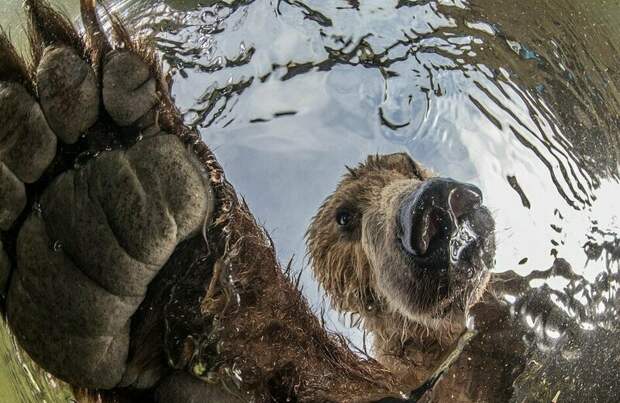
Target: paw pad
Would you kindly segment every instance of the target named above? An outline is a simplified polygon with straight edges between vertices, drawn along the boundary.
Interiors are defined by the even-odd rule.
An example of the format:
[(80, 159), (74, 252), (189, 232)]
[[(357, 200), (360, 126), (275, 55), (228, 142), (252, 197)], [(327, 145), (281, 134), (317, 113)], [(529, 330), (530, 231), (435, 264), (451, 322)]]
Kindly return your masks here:
[[(46, 370), (72, 384), (92, 388), (112, 388), (121, 382), (125, 373), (131, 333), (131, 320), (144, 298), (149, 285), (180, 243), (201, 233), (211, 201), (209, 184), (203, 169), (194, 156), (177, 136), (162, 131), (157, 122), (161, 105), (158, 89), (160, 80), (150, 58), (124, 43), (115, 50), (106, 39), (87, 37), (85, 46), (67, 21), (42, 1), (27, 0), (35, 65), (30, 73), (6, 37), (0, 34), (0, 228), (4, 242), (0, 244), (0, 284), (8, 284), (6, 307), (8, 321), (22, 347)], [(97, 25), (93, 2), (83, 1), (84, 20)], [(100, 30), (99, 26), (88, 26), (87, 35)]]

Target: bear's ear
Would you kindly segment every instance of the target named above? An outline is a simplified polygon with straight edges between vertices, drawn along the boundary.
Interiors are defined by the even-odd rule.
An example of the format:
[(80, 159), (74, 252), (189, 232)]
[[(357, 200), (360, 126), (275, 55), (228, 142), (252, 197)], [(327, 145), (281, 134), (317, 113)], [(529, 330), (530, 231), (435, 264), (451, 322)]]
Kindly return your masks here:
[(402, 174), (413, 179), (426, 180), (433, 176), (432, 172), (414, 160), (406, 153), (397, 153), (381, 155), (370, 155), (367, 160), (360, 168), (372, 171), (378, 169), (397, 171)]

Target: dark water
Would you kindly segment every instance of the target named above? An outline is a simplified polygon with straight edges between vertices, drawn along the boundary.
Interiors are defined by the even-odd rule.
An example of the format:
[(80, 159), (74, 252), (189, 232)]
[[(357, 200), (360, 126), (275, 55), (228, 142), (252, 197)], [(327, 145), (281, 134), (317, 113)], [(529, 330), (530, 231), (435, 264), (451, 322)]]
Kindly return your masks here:
[[(586, 330), (603, 323), (614, 328), (620, 264), (620, 175), (620, 1), (545, 0), (409, 1), (303, 0), (207, 1), (161, 0), (156, 2), (135, 0), (113, 5), (135, 29), (151, 36), (173, 75), (173, 94), (189, 125), (195, 126), (218, 156), (232, 182), (273, 237), (283, 264), (293, 257), (293, 266), (302, 272), (305, 293), (318, 311), (323, 296), (306, 267), (303, 235), (311, 217), (325, 196), (332, 192), (345, 166), (355, 164), (368, 154), (404, 151), (442, 175), (477, 184), (482, 190), (499, 228), (496, 272), (513, 270), (522, 275), (549, 268), (557, 256), (566, 259), (582, 278), (571, 281), (561, 276), (531, 281), (532, 286), (549, 288), (559, 306)], [(361, 331), (349, 328), (332, 312), (329, 324), (359, 343)]]

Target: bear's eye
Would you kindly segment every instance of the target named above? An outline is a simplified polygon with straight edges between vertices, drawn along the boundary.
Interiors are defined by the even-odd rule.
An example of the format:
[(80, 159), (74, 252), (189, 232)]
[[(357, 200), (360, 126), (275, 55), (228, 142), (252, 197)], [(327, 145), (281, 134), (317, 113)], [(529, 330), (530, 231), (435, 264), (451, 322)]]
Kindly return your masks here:
[(352, 219), (352, 214), (347, 210), (339, 210), (336, 214), (336, 221), (339, 226), (345, 227), (349, 225), (351, 223)]

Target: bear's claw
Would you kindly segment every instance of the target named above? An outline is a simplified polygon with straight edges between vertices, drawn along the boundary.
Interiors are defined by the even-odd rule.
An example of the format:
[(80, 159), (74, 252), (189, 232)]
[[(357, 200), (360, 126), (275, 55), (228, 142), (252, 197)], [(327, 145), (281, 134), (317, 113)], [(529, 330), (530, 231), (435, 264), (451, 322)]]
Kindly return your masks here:
[[(145, 296), (149, 284), (170, 257), (179, 243), (199, 233), (207, 219), (211, 197), (210, 187), (203, 169), (178, 136), (163, 132), (158, 124), (159, 102), (157, 72), (139, 51), (126, 47), (102, 51), (102, 38), (87, 37), (99, 30), (87, 29), (86, 47), (65, 19), (42, 1), (27, 0), (26, 7), (30, 20), (30, 36), (35, 65), (30, 73), (4, 34), (0, 31), (0, 228), (4, 242), (0, 244), (0, 280), (8, 278), (12, 268), (6, 299), (7, 319), (22, 347), (45, 369), (73, 385), (91, 388), (112, 388), (122, 381), (128, 356), (131, 319)], [(84, 19), (92, 23), (93, 1), (82, 0)], [(76, 161), (76, 155), (90, 155), (88, 162)], [(97, 141), (98, 137), (112, 136), (112, 141)], [(38, 206), (27, 211), (27, 206)]]

